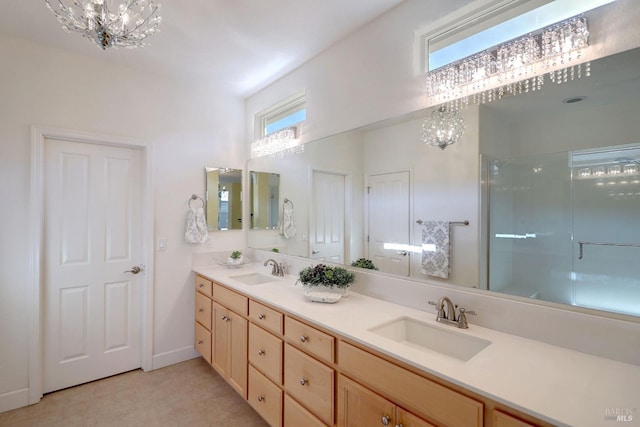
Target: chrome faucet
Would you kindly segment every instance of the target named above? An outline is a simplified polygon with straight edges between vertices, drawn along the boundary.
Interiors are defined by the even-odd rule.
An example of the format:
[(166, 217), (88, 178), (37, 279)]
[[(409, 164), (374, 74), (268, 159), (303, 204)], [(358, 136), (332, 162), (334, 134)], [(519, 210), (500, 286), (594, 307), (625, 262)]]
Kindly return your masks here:
[[(436, 306), (436, 321), (443, 323), (457, 326), (464, 329), (468, 328), (468, 324), (466, 316), (468, 314), (475, 315), (475, 311), (469, 311), (464, 308), (459, 308), (459, 313), (456, 317), (456, 309), (458, 306), (453, 304), (451, 300), (447, 297), (441, 297), (437, 302), (431, 301), (427, 302), (431, 305)], [(445, 309), (445, 303), (446, 305), (446, 312)]]
[(284, 264), (280, 263), (279, 263), (273, 259), (267, 259), (269, 260), (265, 261), (264, 266), (267, 266), (270, 262), (272, 265), (272, 270), (271, 274), (275, 276), (279, 276), (280, 277), (284, 276), (284, 272), (285, 268)]

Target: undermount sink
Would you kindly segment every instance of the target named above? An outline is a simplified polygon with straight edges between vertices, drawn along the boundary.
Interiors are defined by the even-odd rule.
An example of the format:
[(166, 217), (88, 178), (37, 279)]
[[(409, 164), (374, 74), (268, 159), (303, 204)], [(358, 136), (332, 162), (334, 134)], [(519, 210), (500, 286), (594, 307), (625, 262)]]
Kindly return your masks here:
[(272, 282), (279, 280), (274, 276), (272, 276), (260, 273), (248, 273), (242, 274), (229, 276), (230, 279), (236, 280), (244, 284), (249, 285), (255, 285)]
[(468, 361), (491, 343), (490, 341), (460, 333), (448, 326), (439, 327), (427, 324), (408, 317), (402, 317), (369, 329), (369, 331), (381, 336), (410, 347), (423, 350), (428, 349), (464, 361)]

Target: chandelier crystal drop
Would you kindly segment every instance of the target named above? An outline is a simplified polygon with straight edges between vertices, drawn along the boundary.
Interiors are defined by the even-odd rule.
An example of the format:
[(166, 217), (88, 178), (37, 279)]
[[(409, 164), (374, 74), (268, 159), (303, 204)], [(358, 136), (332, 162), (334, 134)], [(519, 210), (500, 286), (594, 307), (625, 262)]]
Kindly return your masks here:
[(464, 132), (464, 121), (459, 110), (449, 108), (446, 106), (443, 106), (431, 112), (422, 125), (421, 141), (426, 144), (439, 148), (443, 150), (448, 146), (457, 142)]
[(300, 139), (296, 138), (297, 131), (296, 127), (289, 127), (270, 134), (253, 142), (251, 145), (251, 158), (263, 157), (264, 156), (283, 157), (304, 152), (304, 145)]
[(590, 76), (590, 63), (579, 63), (582, 55), (582, 49), (589, 45), (589, 34), (586, 17), (576, 16), (524, 36), (494, 47), (432, 71), (427, 74), (427, 93), (431, 104), (450, 103), (449, 108), (463, 108), (470, 103), (482, 104), (496, 100), (508, 95), (515, 95), (540, 90), (545, 81), (543, 74), (547, 73), (551, 82), (559, 84), (572, 80)]
[(152, 0), (45, 0), (47, 7), (55, 14), (63, 29), (68, 32), (76, 31), (92, 41), (104, 50), (111, 47), (118, 47), (133, 48), (145, 46), (144, 39), (157, 32), (163, 18), (157, 14), (162, 5)]

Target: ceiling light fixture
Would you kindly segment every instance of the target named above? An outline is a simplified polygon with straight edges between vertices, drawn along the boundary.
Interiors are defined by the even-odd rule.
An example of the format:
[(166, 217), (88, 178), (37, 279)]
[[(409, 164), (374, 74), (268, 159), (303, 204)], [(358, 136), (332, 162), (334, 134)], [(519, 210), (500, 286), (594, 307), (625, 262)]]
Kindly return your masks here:
[(424, 122), (423, 121), (421, 139), (423, 143), (439, 148), (443, 150), (448, 146), (458, 141), (464, 132), (464, 121), (459, 110), (451, 109), (443, 105), (439, 109), (433, 110)]
[(587, 20), (584, 16), (576, 16), (489, 49), (429, 72), (427, 76), (427, 92), (432, 104), (451, 103), (450, 108), (462, 108), (471, 103), (476, 104), (490, 102), (509, 94), (514, 95), (539, 90), (544, 83), (544, 73), (548, 73), (551, 82), (559, 84), (590, 75), (590, 63), (580, 64), (581, 50), (589, 45), (588, 41), (589, 35)]
[(123, 1), (109, 0), (45, 0), (47, 7), (55, 14), (63, 29), (68, 32), (77, 31), (103, 49), (111, 47), (120, 47), (133, 48), (145, 46), (144, 40), (149, 36), (157, 32), (162, 19), (158, 14), (161, 5), (155, 1), (149, 0), (127, 0)]
[(268, 135), (255, 141), (251, 145), (251, 158), (255, 158), (265, 156), (283, 157), (304, 152), (304, 145), (301, 140), (302, 139), (297, 138), (297, 127), (288, 127)]

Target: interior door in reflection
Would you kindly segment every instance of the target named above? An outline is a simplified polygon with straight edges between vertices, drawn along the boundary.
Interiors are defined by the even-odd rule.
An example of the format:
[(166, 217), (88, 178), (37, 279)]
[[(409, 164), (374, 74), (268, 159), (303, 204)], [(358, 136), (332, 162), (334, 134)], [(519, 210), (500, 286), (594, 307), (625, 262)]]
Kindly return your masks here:
[(318, 260), (339, 263), (345, 263), (345, 175), (315, 171), (313, 171), (313, 194), (311, 214), (311, 237), (310, 242), (311, 258)]
[(411, 257), (408, 248), (410, 240), (409, 213), (409, 171), (372, 175), (368, 175), (368, 212), (369, 222), (368, 249), (369, 257), (380, 271), (400, 275), (409, 276), (410, 262)]

